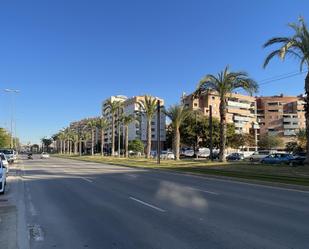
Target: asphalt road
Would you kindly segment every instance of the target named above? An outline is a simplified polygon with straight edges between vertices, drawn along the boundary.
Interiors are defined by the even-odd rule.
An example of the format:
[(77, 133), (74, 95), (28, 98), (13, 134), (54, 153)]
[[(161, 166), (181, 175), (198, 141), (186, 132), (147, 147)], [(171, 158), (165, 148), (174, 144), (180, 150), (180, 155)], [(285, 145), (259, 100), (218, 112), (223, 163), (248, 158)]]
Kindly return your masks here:
[(190, 249), (196, 248), (223, 249), (235, 248), (239, 249), (256, 248), (285, 249), (283, 248), (309, 249), (309, 192), (289, 189), (284, 189), (210, 178), (206, 178), (152, 170), (146, 170), (52, 158), (47, 160), (25, 160), (19, 165), (24, 185), (25, 219), (30, 236), (30, 249), (60, 248), (71, 249), (87, 248), (106, 249)]

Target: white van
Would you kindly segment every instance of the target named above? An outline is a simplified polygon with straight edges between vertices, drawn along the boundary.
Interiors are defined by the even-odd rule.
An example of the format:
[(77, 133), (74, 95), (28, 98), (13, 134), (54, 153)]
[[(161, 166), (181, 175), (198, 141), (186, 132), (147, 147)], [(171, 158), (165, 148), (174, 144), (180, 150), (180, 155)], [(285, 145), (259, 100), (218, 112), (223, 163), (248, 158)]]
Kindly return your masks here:
[(5, 193), (6, 179), (6, 169), (1, 160), (0, 161), (0, 194), (4, 194)]

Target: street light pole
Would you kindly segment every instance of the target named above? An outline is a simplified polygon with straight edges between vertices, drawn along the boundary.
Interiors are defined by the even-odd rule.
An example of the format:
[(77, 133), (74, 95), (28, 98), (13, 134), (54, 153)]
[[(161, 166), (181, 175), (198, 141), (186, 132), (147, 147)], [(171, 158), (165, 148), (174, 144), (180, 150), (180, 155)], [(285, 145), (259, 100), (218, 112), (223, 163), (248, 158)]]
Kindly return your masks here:
[(161, 111), (160, 100), (157, 100), (157, 164), (160, 164), (160, 156), (161, 152), (160, 139), (160, 117)]
[[(16, 94), (20, 92), (19, 90), (15, 89), (5, 89), (3, 90), (7, 93), (10, 93), (11, 95), (11, 119), (10, 126), (11, 138), (11, 142), (10, 146), (12, 150), (14, 147), (14, 141), (13, 126), (13, 122), (14, 122), (15, 128), (15, 132), (16, 130), (16, 120), (14, 121), (14, 103), (15, 105), (14, 99), (15, 101), (14, 96), (14, 94)], [(16, 134), (15, 135), (16, 137)]]

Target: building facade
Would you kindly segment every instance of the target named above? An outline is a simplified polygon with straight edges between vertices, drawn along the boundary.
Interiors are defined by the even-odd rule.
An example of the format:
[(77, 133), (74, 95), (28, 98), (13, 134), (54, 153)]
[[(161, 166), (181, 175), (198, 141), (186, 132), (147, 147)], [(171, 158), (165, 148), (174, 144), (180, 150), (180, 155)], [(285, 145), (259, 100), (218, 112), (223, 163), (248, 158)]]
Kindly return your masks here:
[(274, 135), (282, 137), (285, 143), (288, 142), (293, 141), (297, 132), (301, 129), (305, 128), (304, 98), (302, 95), (298, 96), (285, 96), (282, 94), (277, 96), (261, 97), (257, 97), (257, 112), (258, 120), (260, 127), (259, 132), (260, 136), (268, 134), (269, 135)]
[[(146, 144), (147, 140), (147, 120), (146, 116), (142, 111), (139, 102), (144, 101), (144, 96), (136, 96), (128, 98), (128, 97), (121, 95), (113, 96), (103, 101), (102, 106), (102, 116), (107, 118), (110, 122), (112, 117), (108, 109), (106, 109), (108, 100), (114, 101), (118, 101), (122, 102), (123, 106), (122, 110), (119, 113), (127, 115), (136, 115), (136, 121), (129, 124), (129, 132), (128, 134), (129, 138), (129, 142), (135, 139), (139, 139)], [(155, 114), (151, 122), (152, 138), (152, 149), (155, 149), (158, 138), (157, 121), (157, 115)], [(165, 113), (161, 112), (160, 119), (160, 135), (161, 147), (166, 139), (166, 133), (165, 129), (166, 119)], [(111, 127), (106, 130), (105, 139), (105, 144), (111, 144)], [(117, 123), (118, 113), (116, 113), (115, 117), (116, 121), (115, 127), (116, 137), (119, 131)], [(165, 105), (164, 104), (164, 100), (154, 96), (155, 99), (160, 101), (161, 106)], [(122, 136), (124, 133), (124, 129), (120, 123), (120, 131)]]
[[(227, 102), (226, 117), (227, 123), (234, 123), (236, 133), (246, 133), (255, 132), (258, 128), (256, 108), (256, 101), (255, 97), (253, 97), (236, 93), (231, 93), (227, 98)], [(183, 95), (182, 100), (183, 104), (192, 110), (200, 110), (205, 116), (209, 116), (209, 106), (212, 106), (212, 114), (214, 118), (220, 119), (220, 113), (219, 109), (220, 101), (220, 97), (217, 92), (210, 92), (207, 94), (203, 95), (198, 98), (193, 98), (193, 94), (187, 95)]]

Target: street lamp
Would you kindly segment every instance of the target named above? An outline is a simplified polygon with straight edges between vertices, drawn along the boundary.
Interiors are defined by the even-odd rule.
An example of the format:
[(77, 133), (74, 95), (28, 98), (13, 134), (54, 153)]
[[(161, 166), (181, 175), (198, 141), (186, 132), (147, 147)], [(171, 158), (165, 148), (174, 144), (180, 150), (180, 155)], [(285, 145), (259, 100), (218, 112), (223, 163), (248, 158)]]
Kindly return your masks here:
[[(10, 144), (11, 150), (14, 146), (14, 141), (13, 128), (14, 112), (14, 107), (15, 101), (14, 103), (15, 98), (14, 100), (14, 95), (20, 92), (19, 90), (15, 89), (10, 89), (6, 88), (8, 89), (4, 89), (4, 92), (11, 94), (11, 122), (10, 127), (11, 125), (10, 129), (11, 135), (11, 146)], [(14, 121), (15, 125), (15, 132), (16, 130), (16, 120)], [(15, 135), (16, 137), (16, 134)]]

